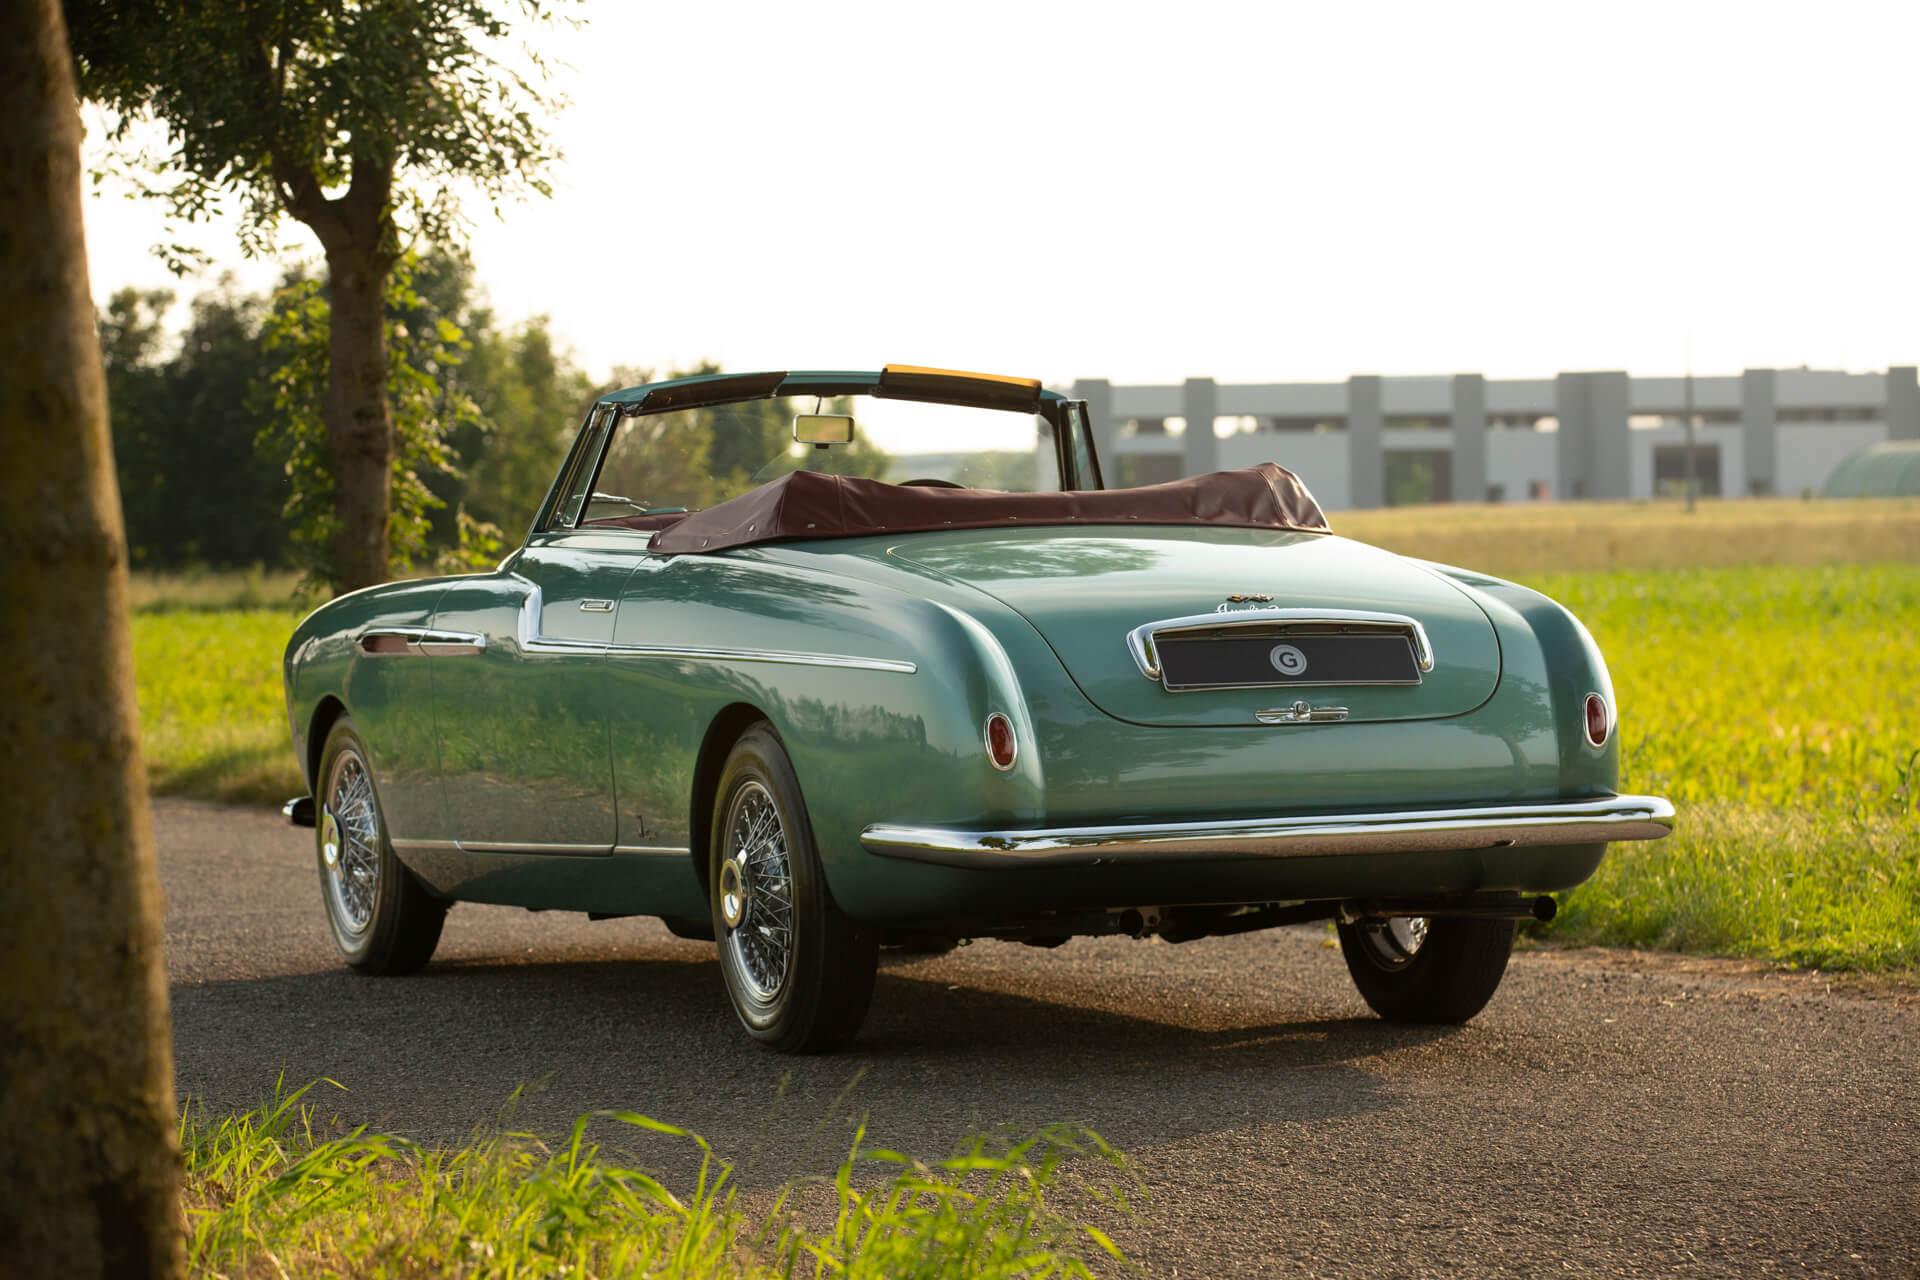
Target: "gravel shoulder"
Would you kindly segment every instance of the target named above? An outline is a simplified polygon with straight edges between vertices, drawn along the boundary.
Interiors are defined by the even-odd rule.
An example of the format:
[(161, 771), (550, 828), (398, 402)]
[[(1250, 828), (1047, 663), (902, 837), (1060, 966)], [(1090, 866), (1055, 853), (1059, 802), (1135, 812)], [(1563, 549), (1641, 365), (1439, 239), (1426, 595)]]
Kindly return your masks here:
[[(844, 1055), (792, 1060), (760, 1052), (736, 1028), (707, 945), (675, 939), (653, 920), (604, 921), (463, 904), (452, 912), (435, 964), (413, 979), (362, 979), (339, 965), (323, 925), (309, 835), (264, 812), (162, 798), (153, 803), (167, 923), (178, 1092), (218, 1111), (252, 1106), (284, 1076), (338, 1081), (319, 1100), (342, 1117), (433, 1141), (455, 1141), (494, 1118), (522, 1085), (513, 1126), (556, 1133), (588, 1109), (634, 1109), (703, 1133), (759, 1187), (836, 1162), (862, 1116), (875, 1143), (936, 1157), (973, 1129), (1070, 1121), (1090, 1125), (1130, 1154), (1153, 1192), (1154, 1208), (1119, 1234), (1152, 1275), (1920, 1275), (1920, 997), (1911, 983), (1774, 972), (1743, 962), (1592, 949), (1520, 952), (1490, 1008), (1465, 1029), (1394, 1029), (1367, 1015), (1323, 929), (1305, 928), (1179, 945), (1084, 939), (1054, 951), (983, 942), (942, 957), (887, 962), (864, 1036)], [(630, 1153), (675, 1175), (692, 1165), (687, 1147), (663, 1140)]]

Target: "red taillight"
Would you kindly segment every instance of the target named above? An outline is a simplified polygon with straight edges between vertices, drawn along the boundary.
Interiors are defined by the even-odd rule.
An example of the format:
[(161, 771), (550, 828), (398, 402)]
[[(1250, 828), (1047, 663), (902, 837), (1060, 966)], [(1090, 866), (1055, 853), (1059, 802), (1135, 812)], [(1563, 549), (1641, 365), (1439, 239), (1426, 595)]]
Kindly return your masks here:
[(985, 743), (990, 760), (997, 769), (1004, 771), (1012, 768), (1017, 754), (1017, 744), (1012, 724), (1005, 715), (997, 712), (988, 716), (985, 727)]
[(1585, 729), (1589, 742), (1597, 748), (1605, 744), (1610, 732), (1610, 712), (1605, 700), (1598, 693), (1590, 693), (1585, 700)]

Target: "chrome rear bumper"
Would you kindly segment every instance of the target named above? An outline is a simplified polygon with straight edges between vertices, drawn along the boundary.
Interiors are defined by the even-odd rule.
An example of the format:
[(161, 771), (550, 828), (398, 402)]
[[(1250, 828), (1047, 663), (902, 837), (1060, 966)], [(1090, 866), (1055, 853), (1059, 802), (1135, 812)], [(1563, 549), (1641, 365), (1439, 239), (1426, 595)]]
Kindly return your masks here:
[(1676, 810), (1664, 797), (1616, 796), (1595, 800), (1411, 811), (1178, 823), (993, 830), (874, 824), (862, 831), (862, 844), (873, 854), (966, 868), (988, 868), (1277, 858), (1347, 854), (1456, 851), (1510, 847), (1579, 845), (1660, 838), (1669, 835)]

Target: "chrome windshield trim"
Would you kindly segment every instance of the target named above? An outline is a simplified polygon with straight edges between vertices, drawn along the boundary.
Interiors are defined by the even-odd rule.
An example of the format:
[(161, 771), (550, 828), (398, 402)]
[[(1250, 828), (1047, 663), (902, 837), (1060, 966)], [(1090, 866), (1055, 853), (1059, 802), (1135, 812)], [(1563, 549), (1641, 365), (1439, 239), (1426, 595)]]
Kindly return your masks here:
[[(413, 627), (371, 627), (358, 634), (355, 643), (361, 654), (370, 657), (431, 656), (472, 656), (484, 653), (488, 643), (484, 634)], [(401, 640), (401, 646), (381, 645), (382, 641)]]
[[(1184, 616), (1145, 623), (1128, 632), (1126, 639), (1128, 650), (1144, 678), (1165, 684), (1154, 642), (1159, 633), (1242, 627), (1325, 624), (1367, 630), (1395, 631), (1408, 636), (1418, 670), (1425, 675), (1434, 669), (1434, 655), (1431, 643), (1422, 623), (1407, 615), (1359, 610), (1260, 607)], [(1231, 687), (1299, 687), (1322, 683), (1310, 681), (1275, 681), (1271, 685)], [(1200, 691), (1191, 687), (1178, 691)]]
[(1676, 810), (1661, 797), (1624, 795), (1604, 799), (1374, 813), (1292, 816), (1219, 821), (990, 830), (883, 824), (870, 825), (862, 832), (861, 843), (873, 854), (965, 868), (992, 868), (1257, 859), (1352, 854), (1459, 851), (1507, 847), (1574, 845), (1662, 838), (1670, 833)]

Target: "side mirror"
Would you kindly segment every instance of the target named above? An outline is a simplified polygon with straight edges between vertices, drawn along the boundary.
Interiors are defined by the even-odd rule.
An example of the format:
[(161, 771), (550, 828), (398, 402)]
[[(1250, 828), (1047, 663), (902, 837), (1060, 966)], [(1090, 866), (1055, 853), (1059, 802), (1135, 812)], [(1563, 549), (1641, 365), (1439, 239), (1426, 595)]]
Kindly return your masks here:
[(796, 441), (824, 448), (830, 444), (850, 444), (854, 437), (854, 418), (848, 415), (814, 414), (796, 414), (793, 420), (793, 437)]

